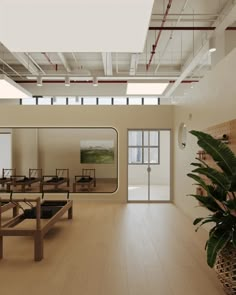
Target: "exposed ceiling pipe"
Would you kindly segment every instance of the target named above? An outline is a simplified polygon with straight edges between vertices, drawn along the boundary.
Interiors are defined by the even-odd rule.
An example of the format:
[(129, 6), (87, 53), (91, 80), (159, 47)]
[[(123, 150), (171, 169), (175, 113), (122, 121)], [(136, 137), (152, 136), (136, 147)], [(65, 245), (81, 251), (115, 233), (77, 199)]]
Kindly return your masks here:
[(46, 52), (42, 52), (42, 53), (50, 64), (54, 67), (57, 72), (58, 66), (58, 65), (53, 63), (49, 57)]
[[(187, 58), (184, 66), (183, 67), (183, 71), (179, 78), (173, 83), (172, 87), (171, 87), (166, 91), (165, 96), (170, 97), (181, 82), (181, 81), (185, 79), (188, 74), (194, 69), (199, 62), (200, 59), (208, 52), (209, 48), (209, 40), (206, 40), (205, 42), (197, 54), (193, 57), (192, 58), (192, 54)], [(236, 1), (234, 0), (232, 1), (228, 1), (220, 13), (219, 17), (218, 17), (213, 26), (216, 27), (215, 31), (209, 33), (209, 39), (213, 34), (217, 34), (221, 33), (227, 29), (232, 23), (232, 19), (235, 19), (236, 11)]]
[(1, 58), (0, 57), (0, 61), (4, 64), (18, 76), (22, 78), (24, 77), (16, 71), (8, 64)]
[[(221, 14), (210, 14), (198, 13), (194, 14), (196, 13), (187, 13), (183, 14), (179, 13), (169, 13), (168, 16), (178, 16), (180, 15), (184, 17), (187, 16), (204, 16), (217, 17)], [(152, 14), (152, 16), (163, 16), (166, 14), (154, 14), (156, 13)]]
[[(208, 26), (196, 26), (192, 27), (180, 26), (178, 27), (149, 27), (149, 29), (150, 31), (155, 30), (163, 30), (161, 31), (170, 30), (174, 31), (176, 30), (187, 31), (191, 30), (190, 31), (198, 30), (207, 31), (212, 31), (216, 29), (216, 27)], [(229, 27), (227, 28), (225, 29), (227, 30), (236, 30), (236, 27)]]
[(165, 47), (159, 60), (159, 63), (158, 63), (154, 72), (155, 75), (158, 70), (161, 64), (162, 59), (171, 40), (173, 36), (174, 27), (175, 28), (176, 28), (181, 20), (182, 15), (187, 5), (189, 0), (186, 0), (181, 10), (181, 12), (175, 25), (171, 31), (170, 37), (167, 42)]
[[(154, 45), (153, 45), (151, 54), (148, 64), (146, 66), (146, 70), (148, 71), (152, 61), (153, 57), (155, 53), (156, 48), (158, 43), (159, 42), (162, 31), (162, 29), (160, 29), (156, 40)], [(161, 28), (163, 28), (168, 14), (171, 7), (172, 1), (173, 0), (169, 0), (168, 4), (167, 5), (166, 11), (163, 18), (161, 25)]]
[(33, 63), (42, 73), (43, 74), (45, 75), (46, 73), (45, 72), (39, 65), (35, 60), (29, 53), (25, 53), (28, 57)]
[(76, 65), (77, 68), (79, 65), (77, 57), (76, 57), (74, 52), (71, 53), (75, 61)]
[(9, 76), (9, 73), (5, 72), (4, 70), (0, 68), (0, 71), (7, 76)]
[[(99, 84), (110, 84), (114, 83), (115, 84), (124, 83), (128, 83), (128, 80), (98, 80)], [(44, 80), (43, 83), (46, 84), (64, 84), (64, 80)], [(75, 81), (70, 81), (71, 84), (92, 84), (93, 82), (92, 80), (86, 81), (77, 80)], [(35, 84), (36, 82), (37, 81), (29, 80), (22, 80), (18, 81), (14, 81), (17, 83), (22, 84)], [(189, 83), (198, 82), (198, 80), (194, 79), (190, 80), (182, 80), (181, 83)], [(173, 83), (177, 80), (171, 80), (166, 79), (169, 83)]]
[(58, 55), (62, 62), (67, 72), (71, 72), (71, 68), (68, 63), (63, 53), (59, 52)]
[[(213, 22), (217, 19), (213, 18), (207, 18), (203, 19), (205, 18), (199, 19), (201, 18), (195, 18), (194, 20), (196, 23), (199, 22), (204, 22), (204, 23), (209, 22)], [(167, 22), (171, 22), (172, 23), (177, 21), (179, 19), (177, 18), (169, 18), (165, 21)], [(158, 19), (152, 18), (151, 21), (151, 23), (157, 23), (162, 21), (162, 19)], [(181, 22), (191, 22), (191, 24), (193, 20), (192, 19), (188, 18), (189, 19), (182, 19)]]

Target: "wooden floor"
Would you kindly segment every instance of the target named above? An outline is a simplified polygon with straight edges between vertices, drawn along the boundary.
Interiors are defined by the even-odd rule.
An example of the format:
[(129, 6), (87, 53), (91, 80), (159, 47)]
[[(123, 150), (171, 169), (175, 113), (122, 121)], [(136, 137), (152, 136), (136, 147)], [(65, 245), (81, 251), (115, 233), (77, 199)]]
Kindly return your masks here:
[(41, 295), (176, 295), (224, 295), (214, 273), (206, 264), (204, 245), (205, 232), (195, 233), (190, 220), (179, 212), (174, 205), (166, 204), (115, 204), (75, 203), (73, 220), (62, 219), (48, 234), (45, 239), (45, 259), (40, 262), (33, 262), (33, 241), (27, 237), (10, 237), (4, 238), (4, 258), (0, 263), (0, 293), (6, 295), (24, 295), (28, 294)]

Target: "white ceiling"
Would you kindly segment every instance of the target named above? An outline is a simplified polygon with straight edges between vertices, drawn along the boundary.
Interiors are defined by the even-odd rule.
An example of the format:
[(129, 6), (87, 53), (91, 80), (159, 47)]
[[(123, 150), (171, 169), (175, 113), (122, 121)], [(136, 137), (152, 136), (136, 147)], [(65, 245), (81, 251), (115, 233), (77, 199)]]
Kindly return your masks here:
[(8, 0), (6, 1), (1, 1), (0, 8), (2, 12), (2, 17), (0, 21), (0, 27), (3, 44), (10, 50), (14, 52), (142, 52), (144, 47), (148, 26), (151, 16), (152, 8), (154, 0), (58, 0)]
[[(175, 83), (175, 90), (172, 95), (184, 93), (185, 89), (190, 87), (190, 83), (181, 83), (190, 80), (199, 81), (211, 67), (211, 57), (207, 52), (209, 39), (217, 30), (205, 30), (211, 26), (224, 29), (236, 20), (236, 3), (231, 0), (173, 0), (164, 27), (172, 27), (172, 30), (162, 30), (157, 46), (148, 70), (146, 66), (151, 58), (152, 50), (160, 30), (149, 30), (149, 27), (160, 27), (168, 4), (169, 0), (43, 0), (0, 0), (0, 58), (0, 73), (7, 75), (16, 81), (26, 81), (40, 75), (46, 80), (55, 80), (59, 78), (63, 80), (65, 76), (69, 76), (73, 79), (83, 81), (90, 80), (95, 76), (101, 80), (118, 81), (139, 79), (145, 81), (149, 79), (165, 82), (171, 81), (167, 93)], [(231, 39), (236, 37), (236, 31), (227, 31)], [(188, 27), (189, 30), (176, 30), (178, 27)], [(202, 27), (202, 30), (193, 30), (193, 27)], [(175, 81), (183, 85), (176, 86)], [(223, 39), (218, 38), (222, 44)], [(220, 24), (225, 21), (225, 26)]]

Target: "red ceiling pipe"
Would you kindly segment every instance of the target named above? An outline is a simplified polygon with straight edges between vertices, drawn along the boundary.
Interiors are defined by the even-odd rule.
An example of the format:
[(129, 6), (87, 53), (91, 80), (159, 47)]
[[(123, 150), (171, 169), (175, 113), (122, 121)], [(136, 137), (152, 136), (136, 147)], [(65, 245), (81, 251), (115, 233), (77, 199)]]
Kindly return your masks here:
[[(152, 30), (174, 30), (172, 31), (179, 30), (183, 30), (181, 31), (188, 30), (192, 30), (190, 31), (197, 30), (209, 30), (211, 31), (216, 29), (216, 27), (202, 27), (204, 26), (200, 27), (172, 27), (168, 26), (170, 27), (164, 27), (158, 26), (160, 27), (149, 27), (150, 32)], [(225, 29), (227, 30), (236, 30), (236, 27), (229, 27), (227, 28)]]
[(150, 58), (148, 64), (146, 66), (146, 70), (148, 71), (152, 61), (153, 57), (155, 53), (156, 48), (160, 38), (162, 31), (163, 28), (166, 20), (167, 18), (167, 16), (171, 7), (172, 1), (173, 0), (169, 0), (166, 10), (166, 11), (163, 18), (159, 32), (156, 40), (154, 45), (152, 46), (152, 50)]
[(42, 52), (42, 53), (48, 61), (53, 67), (55, 67), (56, 72), (58, 69), (58, 65), (53, 63), (49, 57), (46, 52)]

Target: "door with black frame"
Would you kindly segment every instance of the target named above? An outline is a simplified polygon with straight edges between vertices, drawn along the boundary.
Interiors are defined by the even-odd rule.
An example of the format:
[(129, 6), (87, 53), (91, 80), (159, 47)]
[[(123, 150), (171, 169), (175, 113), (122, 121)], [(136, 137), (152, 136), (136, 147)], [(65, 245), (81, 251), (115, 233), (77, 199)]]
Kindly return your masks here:
[(136, 201), (147, 202), (170, 201), (170, 130), (145, 129), (141, 130), (129, 130), (128, 133), (128, 201)]

